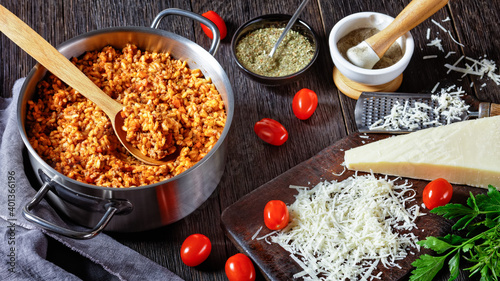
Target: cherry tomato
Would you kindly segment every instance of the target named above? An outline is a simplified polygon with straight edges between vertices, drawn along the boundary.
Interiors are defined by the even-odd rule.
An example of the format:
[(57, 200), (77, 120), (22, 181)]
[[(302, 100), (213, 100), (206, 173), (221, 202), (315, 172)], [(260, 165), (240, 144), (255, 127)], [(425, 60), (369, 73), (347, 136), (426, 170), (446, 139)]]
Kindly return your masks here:
[[(227, 34), (227, 28), (225, 23), (223, 19), (216, 12), (212, 11), (209, 11), (201, 15), (205, 17), (212, 21), (218, 27), (220, 34), (220, 38), (221, 40), (225, 38)], [(208, 26), (201, 24), (201, 26), (206, 35), (211, 39), (213, 39), (212, 31), (211, 30)]]
[(255, 123), (254, 130), (258, 137), (264, 141), (272, 145), (279, 146), (286, 142), (288, 138), (288, 133), (284, 126), (277, 121), (269, 118), (265, 118)]
[(295, 94), (293, 99), (292, 106), (293, 111), (297, 118), (304, 120), (309, 118), (313, 114), (317, 107), (318, 101), (317, 96), (315, 92), (307, 88), (303, 88)]
[(192, 234), (186, 238), (181, 247), (181, 258), (184, 263), (188, 266), (194, 267), (200, 264), (207, 259), (211, 251), (211, 243), (208, 237), (202, 234)]
[(451, 184), (446, 180), (442, 178), (437, 179), (432, 181), (424, 188), (423, 195), (423, 201), (426, 207), (431, 210), (436, 207), (445, 205), (450, 202), (453, 192), (453, 188)]
[(239, 253), (232, 256), (226, 261), (225, 267), (225, 271), (226, 275), (230, 281), (251, 281), (255, 280), (256, 276), (255, 269), (253, 264), (251, 260), (244, 254)]
[(264, 220), (265, 224), (269, 229), (274, 230), (279, 230), (284, 228), (288, 224), (289, 220), (289, 213), (288, 209), (286, 205), (283, 201), (279, 200), (271, 200), (265, 205), (264, 212)]

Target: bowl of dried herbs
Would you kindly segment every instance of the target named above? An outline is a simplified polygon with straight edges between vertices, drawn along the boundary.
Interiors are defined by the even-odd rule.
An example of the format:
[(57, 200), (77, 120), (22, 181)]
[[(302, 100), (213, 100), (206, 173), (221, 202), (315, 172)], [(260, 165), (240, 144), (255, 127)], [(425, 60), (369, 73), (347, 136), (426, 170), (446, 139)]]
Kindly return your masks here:
[(283, 31), (291, 16), (283, 14), (271, 14), (261, 16), (250, 20), (238, 28), (232, 39), (232, 50), (233, 60), (240, 70), (250, 78), (262, 84), (269, 85), (280, 85), (294, 81), (302, 77), (315, 61), (319, 53), (319, 48), (318, 37), (312, 28), (302, 20), (298, 19), (282, 41), (273, 56), (268, 55)]

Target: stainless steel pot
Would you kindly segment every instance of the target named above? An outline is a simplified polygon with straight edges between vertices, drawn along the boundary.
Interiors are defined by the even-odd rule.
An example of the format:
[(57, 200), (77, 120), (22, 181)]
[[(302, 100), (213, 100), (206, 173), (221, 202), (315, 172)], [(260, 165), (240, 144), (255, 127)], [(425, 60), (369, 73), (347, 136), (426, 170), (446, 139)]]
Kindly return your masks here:
[[(226, 154), (226, 138), (232, 121), (234, 109), (234, 99), (232, 89), (227, 75), (213, 56), (218, 48), (220, 37), (217, 27), (212, 22), (197, 14), (179, 9), (168, 9), (161, 12), (154, 20), (150, 28), (144, 27), (123, 27), (111, 28), (90, 32), (74, 38), (59, 46), (58, 50), (68, 58), (77, 57), (88, 51), (99, 50), (108, 45), (121, 49), (128, 43), (132, 43), (142, 50), (168, 52), (175, 58), (185, 60), (190, 68), (199, 68), (206, 77), (210, 77), (221, 95), (225, 104), (227, 115), (226, 125), (218, 142), (204, 158), (188, 170), (168, 180), (145, 186), (129, 188), (109, 188), (86, 184), (69, 178), (54, 170), (38, 155), (29, 142), (25, 129), (25, 120), (27, 112), (27, 102), (33, 97), (37, 84), (46, 73), (45, 68), (38, 64), (31, 71), (22, 87), (18, 105), (18, 117), (19, 130), (29, 153), (30, 162), (39, 181), (42, 186), (30, 203), (24, 207), (23, 214), (26, 219), (48, 230), (70, 237), (82, 239), (92, 238), (103, 230), (121, 232), (134, 232), (152, 229), (180, 220), (195, 210), (213, 193), (221, 178), (224, 170)], [(159, 22), (167, 15), (185, 16), (198, 21), (210, 27), (214, 36), (209, 52), (190, 40), (175, 34), (157, 29)], [(45, 197), (60, 211), (79, 224), (89, 228), (83, 231), (69, 229), (55, 224), (37, 216), (33, 211), (37, 204)]]

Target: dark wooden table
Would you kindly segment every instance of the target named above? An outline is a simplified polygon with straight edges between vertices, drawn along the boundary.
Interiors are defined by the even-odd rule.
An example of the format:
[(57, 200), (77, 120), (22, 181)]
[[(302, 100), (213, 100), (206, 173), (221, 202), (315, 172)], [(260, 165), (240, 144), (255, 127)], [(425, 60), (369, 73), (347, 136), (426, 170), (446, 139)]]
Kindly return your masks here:
[[(228, 37), (223, 40), (215, 57), (224, 68), (230, 79), (235, 95), (236, 110), (228, 141), (229, 152), (225, 172), (218, 187), (211, 197), (196, 211), (177, 223), (152, 231), (130, 234), (111, 234), (114, 238), (174, 272), (186, 280), (225, 280), (224, 265), (226, 259), (237, 251), (219, 226), (222, 211), (243, 196), (339, 140), (356, 131), (354, 119), (354, 101), (338, 91), (332, 79), (333, 64), (330, 55), (327, 42), (330, 31), (336, 22), (350, 14), (363, 11), (375, 11), (395, 16), (409, 1), (386, 0), (382, 1), (352, 0), (311, 0), (300, 17), (311, 25), (319, 35), (321, 43), (320, 56), (310, 72), (300, 81), (281, 87), (266, 87), (251, 81), (239, 72), (231, 60), (230, 49), (231, 38), (238, 26), (252, 18), (263, 14), (284, 13), (292, 14), (301, 1), (279, 0), (253, 0), (249, 1), (229, 0), (195, 1), (167, 0), (158, 1), (106, 0), (1, 0), (0, 3), (17, 15), (52, 44), (56, 45), (85, 32), (113, 26), (149, 26), (156, 14), (164, 9), (174, 7), (201, 13), (212, 9), (224, 18), (228, 27)], [(466, 92), (484, 101), (500, 102), (500, 86), (486, 78), (466, 76), (453, 72), (448, 75), (444, 63), (454, 63), (462, 54), (475, 59), (486, 57), (500, 64), (500, 1), (479, 0), (475, 1), (450, 0), (449, 4), (431, 18), (450, 31), (449, 36), (429, 19), (412, 31), (416, 45), (412, 60), (405, 72), (399, 92), (418, 92), (429, 91), (439, 82), (447, 82), (462, 86)], [(0, 90), (3, 97), (9, 97), (15, 80), (26, 75), (35, 64), (33, 59), (4, 36), (0, 35), (1, 52), (0, 63)], [(212, 254), (207, 262), (196, 268), (188, 268), (180, 261), (179, 250), (183, 239), (193, 233), (203, 233), (210, 237), (213, 244)], [(283, 146), (275, 147), (265, 144), (253, 134), (253, 124), (264, 117), (273, 118), (281, 122), (289, 131), (290, 138)], [(300, 121), (292, 114), (291, 103), (294, 94), (303, 87), (313, 89), (319, 96), (319, 105), (313, 116), (305, 121)], [(166, 18), (160, 27), (184, 36), (207, 48), (210, 42), (197, 23), (181, 18)], [(70, 268), (74, 260), (60, 257), (68, 255), (74, 259), (80, 258), (70, 253), (56, 242), (50, 242), (49, 258)], [(431, 30), (431, 40), (437, 37), (442, 40), (444, 52), (435, 47), (428, 46), (427, 29)], [(84, 279), (89, 273), (73, 267)], [(436, 59), (422, 59), (428, 55), (437, 55)], [(457, 53), (445, 59), (449, 51)], [(459, 45), (452, 40), (450, 35), (463, 45)]]

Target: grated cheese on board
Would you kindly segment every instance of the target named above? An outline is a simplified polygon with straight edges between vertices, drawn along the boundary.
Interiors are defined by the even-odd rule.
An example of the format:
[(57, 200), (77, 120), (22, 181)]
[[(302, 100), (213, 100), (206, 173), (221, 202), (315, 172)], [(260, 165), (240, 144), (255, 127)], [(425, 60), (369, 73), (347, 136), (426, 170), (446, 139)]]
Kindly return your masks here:
[(417, 228), (415, 221), (419, 214), (420, 207), (416, 204), (408, 208), (409, 203), (414, 201), (415, 193), (408, 182), (402, 185), (396, 185), (386, 178), (377, 178), (372, 174), (361, 176), (357, 174), (340, 182), (321, 182), (311, 189), (293, 186), (298, 191), (295, 202), (289, 206), (291, 221), (286, 228), (271, 237), (271, 242), (278, 244), (290, 253), (290, 257), (304, 269), (293, 276), (307, 280), (367, 280), (380, 279), (380, 273), (373, 276), (373, 272), (379, 262), (386, 267), (396, 267), (398, 261), (406, 257), (410, 248), (419, 249), (416, 236), (409, 232), (399, 233), (395, 230), (405, 230), (410, 231)]

